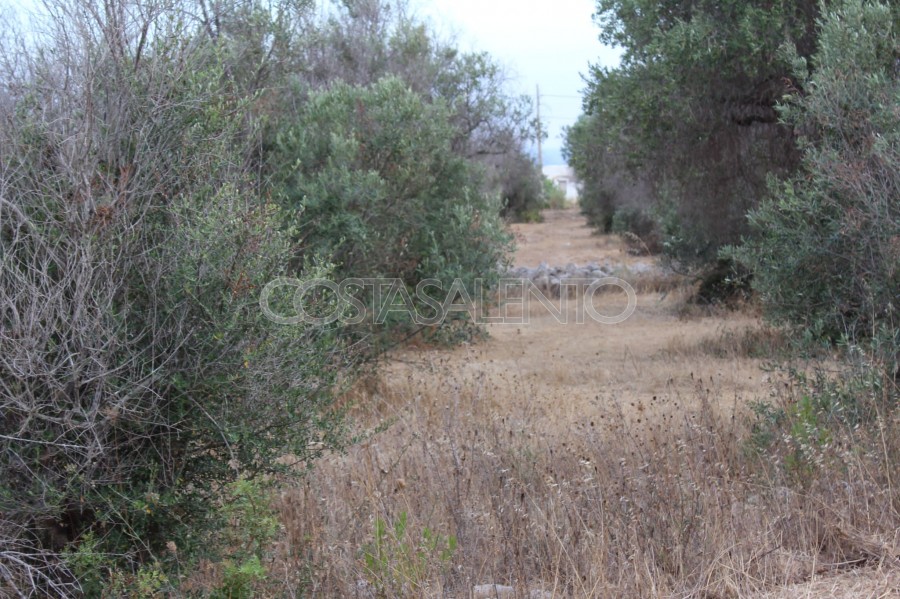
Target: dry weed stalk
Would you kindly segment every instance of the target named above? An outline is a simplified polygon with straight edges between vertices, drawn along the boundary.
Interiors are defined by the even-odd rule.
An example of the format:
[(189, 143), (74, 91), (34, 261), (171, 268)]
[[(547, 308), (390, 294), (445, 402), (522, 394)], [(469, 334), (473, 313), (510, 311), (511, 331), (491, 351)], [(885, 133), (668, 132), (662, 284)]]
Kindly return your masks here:
[(605, 407), (570, 429), (546, 430), (528, 410), (529, 384), (510, 374), (508, 384), (521, 396), (521, 406), (501, 406), (493, 401), (490, 381), (482, 377), (467, 378), (446, 364), (431, 365), (430, 383), (411, 374), (405, 384), (376, 384), (361, 397), (378, 417), (394, 419), (389, 430), (320, 465), (308, 487), (284, 493), (282, 509), (290, 540), (280, 558), (289, 561), (314, 556), (313, 596), (366, 596), (358, 549), (371, 540), (374, 516), (392, 520), (405, 511), (420, 528), (425, 526), (459, 536), (459, 546), (449, 570), (433, 570), (429, 596), (467, 596), (475, 584), (508, 584), (519, 592), (538, 588), (556, 597), (740, 597), (808, 579), (821, 573), (872, 563), (895, 563), (898, 541), (889, 534), (900, 522), (889, 493), (881, 485), (885, 464), (875, 456), (855, 455), (843, 475), (831, 472), (804, 489), (788, 486), (778, 471), (762, 467), (747, 445), (746, 432), (733, 412), (722, 414), (713, 404), (717, 398), (702, 381), (697, 381), (695, 407), (686, 412), (659, 410), (663, 416), (636, 424), (620, 403)]

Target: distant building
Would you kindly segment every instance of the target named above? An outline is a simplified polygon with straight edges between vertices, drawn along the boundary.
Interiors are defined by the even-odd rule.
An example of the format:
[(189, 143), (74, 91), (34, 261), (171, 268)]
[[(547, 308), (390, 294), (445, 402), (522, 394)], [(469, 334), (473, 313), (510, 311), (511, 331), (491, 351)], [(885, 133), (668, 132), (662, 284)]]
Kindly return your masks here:
[(581, 184), (578, 180), (573, 169), (567, 165), (547, 165), (542, 168), (543, 175), (552, 181), (560, 189), (565, 193), (567, 201), (575, 202), (578, 200)]

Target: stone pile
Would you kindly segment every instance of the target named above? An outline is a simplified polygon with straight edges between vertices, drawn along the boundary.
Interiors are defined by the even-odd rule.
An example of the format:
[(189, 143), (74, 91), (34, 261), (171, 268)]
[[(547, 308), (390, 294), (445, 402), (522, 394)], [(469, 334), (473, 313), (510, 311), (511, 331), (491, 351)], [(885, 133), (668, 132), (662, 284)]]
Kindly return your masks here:
[[(542, 263), (535, 268), (523, 267), (514, 268), (507, 272), (504, 278), (529, 281), (536, 287), (546, 294), (558, 297), (564, 288), (570, 296), (599, 280), (610, 276), (614, 269), (612, 265), (607, 263), (602, 266), (594, 261), (586, 265), (581, 266), (571, 263), (564, 267), (556, 266), (551, 266), (546, 263)], [(517, 292), (514, 285), (507, 285), (507, 290), (513, 295), (521, 294), (521, 286)]]

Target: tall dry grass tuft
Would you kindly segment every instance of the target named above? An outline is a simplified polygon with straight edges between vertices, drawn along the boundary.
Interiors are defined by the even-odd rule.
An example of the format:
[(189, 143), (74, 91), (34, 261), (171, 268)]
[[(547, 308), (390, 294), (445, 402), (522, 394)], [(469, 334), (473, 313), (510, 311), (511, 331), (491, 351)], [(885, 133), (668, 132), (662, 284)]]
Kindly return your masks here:
[[(518, 398), (514, 405), (495, 402), (496, 380), (464, 374), (446, 362), (411, 371), (403, 381), (374, 380), (356, 391), (357, 418), (371, 427), (387, 426), (341, 455), (323, 460), (302, 487), (283, 489), (278, 505), (286, 531), (273, 571), (306, 573), (290, 587), (295, 594), (314, 597), (470, 597), (475, 585), (494, 584), (512, 586), (516, 597), (742, 597), (805, 581), (822, 573), (868, 565), (896, 567), (900, 549), (896, 462), (900, 449), (897, 420), (883, 419), (875, 428), (832, 428), (831, 437), (807, 454), (811, 461), (789, 467), (790, 443), (770, 440), (765, 445), (736, 413), (722, 413), (708, 382), (696, 381), (696, 403), (686, 412), (655, 405), (656, 398), (637, 409), (648, 417), (637, 417), (619, 401), (600, 406), (573, 427), (546, 427), (529, 407), (530, 383), (511, 374), (506, 382)], [(783, 385), (771, 406), (784, 408), (785, 419), (804, 417), (794, 408), (808, 389)], [(426, 542), (428, 536), (455, 537), (454, 550)], [(374, 566), (365, 558), (378, 548), (383, 559)], [(392, 527), (402, 520), (406, 525), (399, 536)], [(862, 430), (881, 431), (875, 439)]]

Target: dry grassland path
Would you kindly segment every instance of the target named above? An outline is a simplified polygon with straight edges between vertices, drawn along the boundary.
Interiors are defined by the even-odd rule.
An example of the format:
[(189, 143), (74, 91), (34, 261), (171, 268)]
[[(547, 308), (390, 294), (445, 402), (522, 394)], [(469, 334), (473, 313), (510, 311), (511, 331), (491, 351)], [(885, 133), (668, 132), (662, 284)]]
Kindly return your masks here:
[[(310, 597), (475, 597), (484, 584), (516, 584), (516, 592), (502, 597), (619, 597), (615, 571), (596, 569), (616, 550), (628, 551), (644, 539), (615, 541), (620, 547), (587, 542), (595, 533), (583, 520), (595, 520), (596, 505), (583, 503), (609, 484), (624, 484), (617, 459), (631, 459), (642, 438), (666, 439), (698, 414), (713, 413), (727, 426), (739, 426), (750, 402), (774, 396), (786, 380), (771, 371), (757, 345), (767, 339), (758, 315), (749, 310), (709, 312), (686, 304), (691, 288), (662, 275), (653, 258), (629, 256), (618, 237), (594, 235), (577, 210), (547, 211), (543, 223), (512, 225), (518, 244), (514, 266), (605, 264), (637, 289), (637, 306), (631, 317), (616, 326), (593, 321), (561, 323), (544, 307), (532, 305), (527, 324), (491, 324), (488, 338), (452, 349), (413, 345), (392, 353), (375, 374), (350, 392), (352, 420), (369, 434), (342, 454), (321, 458), (303, 487), (284, 492), (279, 514), (287, 532), (281, 568), (287, 580), (312, 562), (316, 573)], [(756, 550), (755, 540), (747, 551), (762, 558), (783, 586), (762, 585), (738, 596), (777, 599), (792, 597), (896, 597), (900, 579), (894, 572), (864, 569), (841, 575), (815, 576), (817, 555)], [(416, 543), (423, 529), (459, 536), (451, 573), (435, 559), (396, 588), (396, 573), (366, 570), (361, 551), (372, 546), (376, 520), (395, 524), (401, 516), (410, 519), (402, 543)], [(609, 315), (623, 311), (626, 294), (612, 291), (597, 295), (596, 310)], [(714, 571), (724, 579), (708, 581), (710, 591), (691, 596), (726, 596), (715, 591), (729, 588), (730, 563)], [(629, 596), (664, 597), (668, 596), (645, 579)], [(768, 548), (767, 527), (748, 525), (746, 533)], [(731, 549), (717, 546), (713, 533), (710, 548), (726, 558)], [(681, 454), (656, 444), (656, 450), (680, 460)], [(607, 454), (606, 470), (592, 470)], [(579, 305), (570, 301), (567, 312), (572, 318)], [(400, 541), (387, 539), (387, 547), (401, 547)]]
[[(489, 339), (450, 351), (415, 348), (398, 353), (395, 374), (404, 376), (427, 365), (431, 371), (437, 362), (471, 380), (478, 379), (490, 387), (498, 410), (506, 409), (512, 419), (524, 411), (547, 432), (581, 425), (615, 406), (625, 408), (636, 422), (653, 422), (697, 399), (698, 389), (715, 397), (717, 408), (729, 411), (749, 400), (768, 393), (769, 374), (763, 370), (761, 361), (741, 355), (739, 343), (745, 332), (760, 327), (758, 315), (739, 312), (711, 315), (705, 310), (685, 305), (688, 287), (672, 288), (673, 282), (653, 272), (632, 275), (628, 268), (644, 271), (647, 265), (657, 266), (654, 258), (630, 256), (618, 236), (596, 236), (576, 209), (544, 211), (544, 222), (511, 225), (518, 244), (513, 266), (535, 267), (542, 263), (554, 266), (595, 263), (621, 266), (613, 272), (638, 289), (636, 311), (624, 322), (613, 325), (597, 322), (586, 316), (584, 325), (575, 323), (578, 303), (570, 299), (567, 324), (538, 303), (531, 301), (527, 324), (489, 324)], [(597, 311), (608, 316), (619, 314), (628, 306), (625, 292), (612, 291), (595, 295)], [(518, 318), (515, 304), (506, 313)]]

